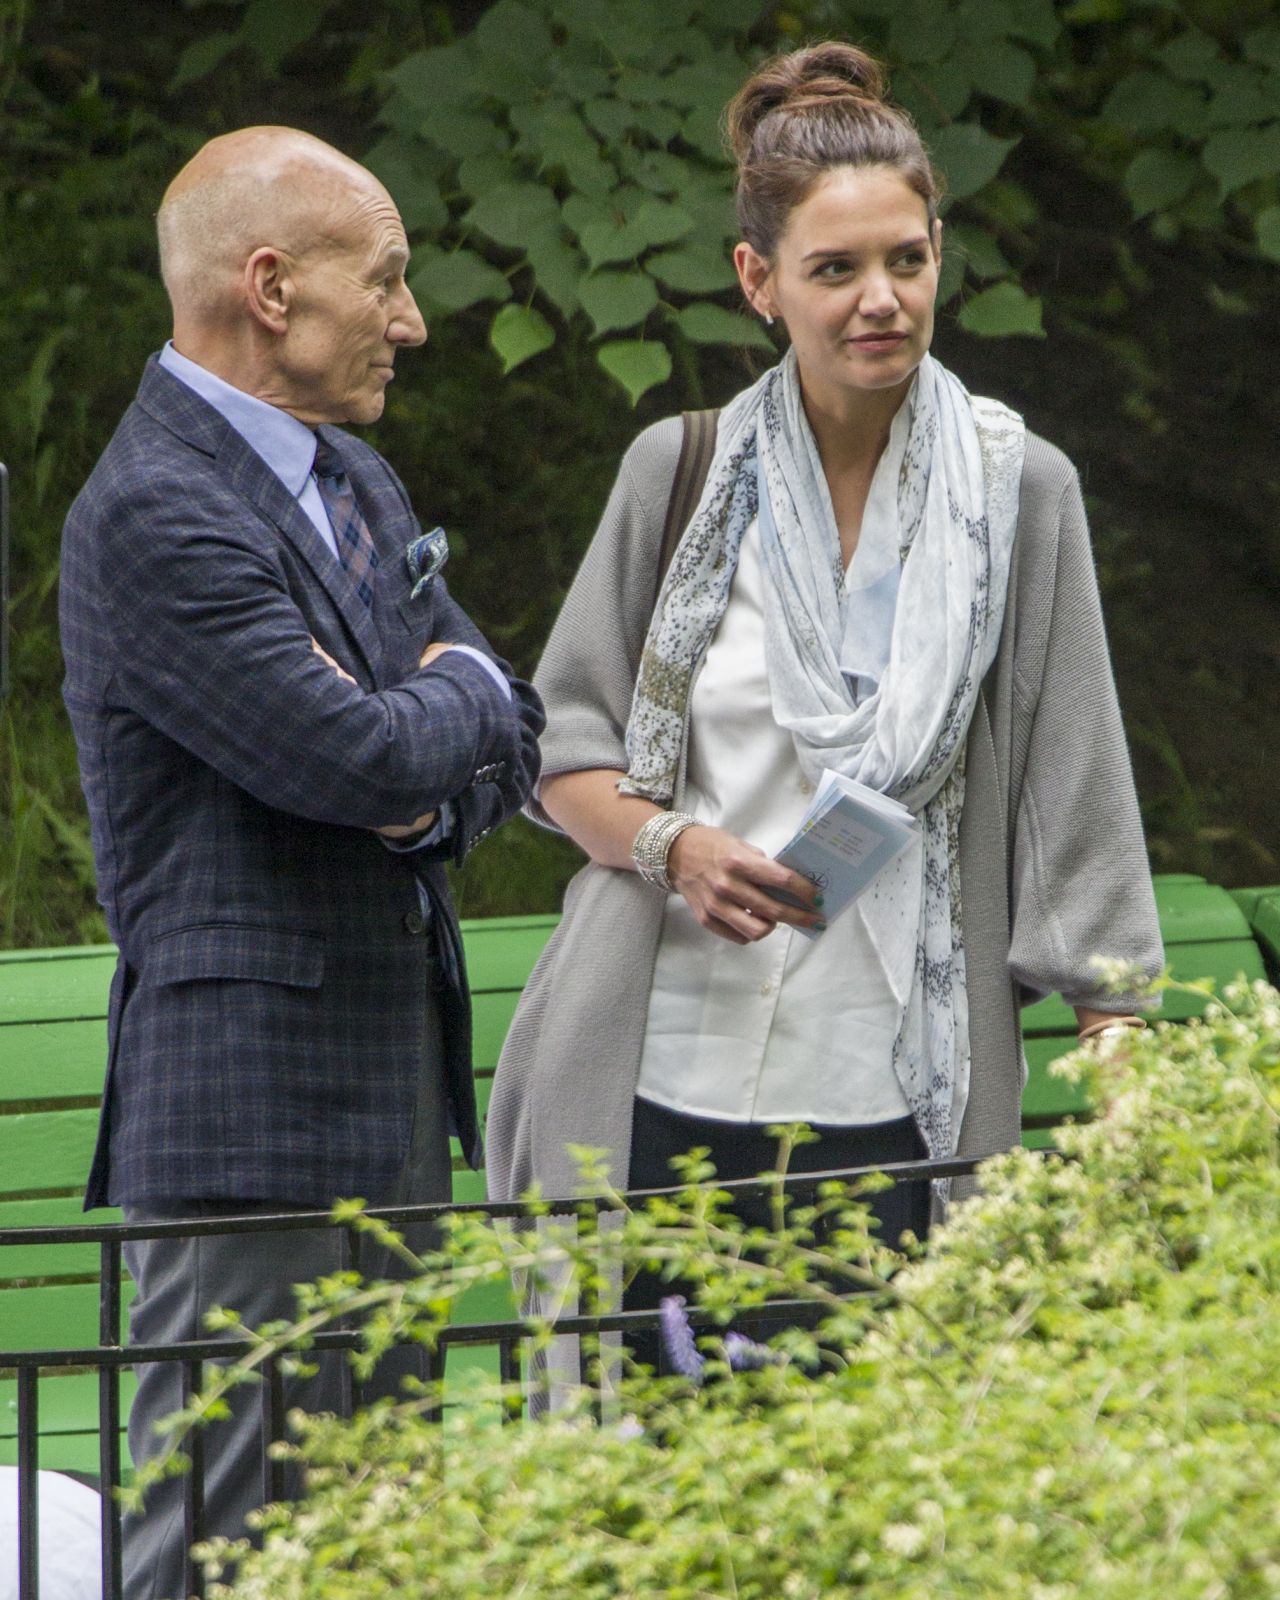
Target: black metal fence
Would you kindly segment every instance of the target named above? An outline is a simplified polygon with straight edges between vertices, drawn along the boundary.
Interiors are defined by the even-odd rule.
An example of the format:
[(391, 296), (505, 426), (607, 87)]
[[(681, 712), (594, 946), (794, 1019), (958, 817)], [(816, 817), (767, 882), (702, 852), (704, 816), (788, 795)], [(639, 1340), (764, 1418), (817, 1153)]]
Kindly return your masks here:
[[(249, 1341), (221, 1338), (151, 1346), (126, 1346), (120, 1337), (122, 1245), (131, 1240), (343, 1227), (348, 1266), (359, 1271), (361, 1236), (347, 1223), (335, 1223), (327, 1212), (288, 1213), (136, 1225), (118, 1224), (0, 1230), (0, 1247), (96, 1243), (99, 1249), (99, 1342), (78, 1348), (0, 1351), (0, 1370), (17, 1374), (18, 1552), (19, 1600), (39, 1600), (38, 1470), (41, 1374), (72, 1369), (94, 1371), (98, 1381), (98, 1458), (102, 1503), (101, 1570), (103, 1600), (122, 1600), (121, 1510), (116, 1490), (122, 1485), (120, 1380), (126, 1367), (169, 1362), (180, 1366), (184, 1407), (202, 1390), (206, 1363), (232, 1361), (255, 1348)], [(496, 1350), (500, 1380), (513, 1386), (516, 1399), (503, 1413), (508, 1423), (522, 1419), (520, 1345), (530, 1337), (526, 1323), (511, 1321), (450, 1324), (440, 1334), (440, 1350), (481, 1346)], [(285, 1403), (279, 1359), (270, 1356), (264, 1363), (260, 1393), (262, 1499), (279, 1500), (284, 1493), (284, 1467), (269, 1447), (285, 1436)], [(793, 1175), (782, 1180), (794, 1204), (810, 1201), (821, 1184), (834, 1180), (848, 1182), (877, 1169), (899, 1182), (939, 1180), (972, 1174), (978, 1161), (961, 1159)], [(656, 1328), (658, 1313), (652, 1310), (603, 1312), (588, 1306), (582, 1314), (558, 1318), (554, 1331), (566, 1335), (634, 1334)], [(400, 1230), (412, 1223), (433, 1223), (449, 1212), (480, 1213), (493, 1220), (523, 1218), (528, 1212), (521, 1203), (466, 1206), (445, 1205), (370, 1208), (366, 1213)], [(204, 1450), (198, 1427), (183, 1444), (191, 1463), (183, 1484), (188, 1549), (204, 1536)], [(813, 1324), (827, 1308), (819, 1301), (790, 1299), (752, 1308), (740, 1325), (766, 1338), (772, 1326)], [(550, 1213), (577, 1217), (589, 1230), (600, 1213), (616, 1209), (616, 1202), (549, 1201)], [(315, 1334), (312, 1350), (356, 1350), (362, 1341), (359, 1328), (337, 1327)], [(754, 1179), (715, 1183), (731, 1193), (760, 1193), (777, 1185)], [(203, 1595), (203, 1573), (188, 1557), (188, 1595)], [(348, 1370), (346, 1399), (353, 1410), (362, 1404), (361, 1385)], [(628, 1202), (683, 1192), (675, 1187), (630, 1193)], [(442, 1358), (424, 1351), (427, 1382), (439, 1373)], [(708, 1319), (694, 1309), (689, 1318), (696, 1325)], [(424, 1414), (439, 1421), (439, 1405)], [(579, 1366), (578, 1381), (589, 1381)]]

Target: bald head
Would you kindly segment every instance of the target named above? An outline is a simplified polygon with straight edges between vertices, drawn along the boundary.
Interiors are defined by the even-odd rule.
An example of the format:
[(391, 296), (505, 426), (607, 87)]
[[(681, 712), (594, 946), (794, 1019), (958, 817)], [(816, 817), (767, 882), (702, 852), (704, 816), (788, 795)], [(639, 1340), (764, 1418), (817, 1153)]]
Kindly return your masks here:
[(316, 137), (285, 127), (253, 127), (213, 139), (175, 177), (160, 206), (158, 221), (162, 274), (174, 309), (174, 348), (225, 381), (309, 423), (377, 420), (399, 348), (423, 343), (427, 331), (405, 278), (410, 249), (392, 197), (371, 173)]
[(157, 218), (162, 276), (178, 319), (218, 320), (233, 313), (243, 265), (257, 248), (269, 245), (297, 261), (331, 238), (335, 211), (347, 200), (386, 193), (372, 174), (325, 142), (299, 130), (262, 125), (240, 130), (211, 140), (182, 168), (165, 193)]

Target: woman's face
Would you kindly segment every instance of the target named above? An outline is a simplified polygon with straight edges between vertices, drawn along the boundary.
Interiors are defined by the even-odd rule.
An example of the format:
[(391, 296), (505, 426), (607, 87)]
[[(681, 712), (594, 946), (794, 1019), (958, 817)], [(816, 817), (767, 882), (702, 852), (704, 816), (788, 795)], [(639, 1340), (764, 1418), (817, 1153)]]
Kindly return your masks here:
[(931, 342), (940, 257), (940, 223), (930, 230), (925, 202), (896, 169), (885, 166), (834, 168), (792, 211), (771, 263), (744, 242), (735, 249), (735, 261), (746, 297), (760, 314), (782, 317), (795, 350), (806, 391), (836, 407), (853, 392), (881, 391), (905, 385), (923, 359)]

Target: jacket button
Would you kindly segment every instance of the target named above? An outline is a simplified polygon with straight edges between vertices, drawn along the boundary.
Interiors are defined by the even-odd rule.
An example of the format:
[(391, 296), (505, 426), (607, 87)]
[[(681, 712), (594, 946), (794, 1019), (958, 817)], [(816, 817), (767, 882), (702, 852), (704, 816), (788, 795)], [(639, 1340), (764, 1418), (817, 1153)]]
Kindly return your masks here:
[(405, 913), (403, 920), (403, 926), (406, 932), (413, 935), (421, 935), (426, 929), (426, 920), (420, 911), (412, 910)]

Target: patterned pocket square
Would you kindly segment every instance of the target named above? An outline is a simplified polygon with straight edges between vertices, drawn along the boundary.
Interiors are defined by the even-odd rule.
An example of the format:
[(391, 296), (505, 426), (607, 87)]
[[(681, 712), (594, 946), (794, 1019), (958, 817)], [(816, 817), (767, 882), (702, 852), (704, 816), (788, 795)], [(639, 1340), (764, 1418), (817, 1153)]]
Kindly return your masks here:
[(434, 579), (446, 563), (449, 553), (447, 537), (442, 527), (437, 527), (416, 537), (407, 545), (405, 553), (406, 562), (412, 583), (411, 598), (416, 598)]

